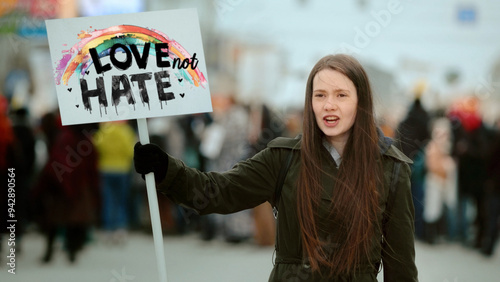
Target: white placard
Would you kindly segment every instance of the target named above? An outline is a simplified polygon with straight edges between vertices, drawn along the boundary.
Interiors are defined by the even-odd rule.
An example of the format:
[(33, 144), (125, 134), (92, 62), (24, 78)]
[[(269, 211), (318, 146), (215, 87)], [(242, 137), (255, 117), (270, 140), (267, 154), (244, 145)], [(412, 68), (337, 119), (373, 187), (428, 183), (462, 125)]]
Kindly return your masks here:
[(46, 21), (48, 37), (61, 118), (64, 125), (156, 117), (207, 112), (211, 112), (212, 108), (198, 17), (196, 9), (175, 10), (51, 20)]

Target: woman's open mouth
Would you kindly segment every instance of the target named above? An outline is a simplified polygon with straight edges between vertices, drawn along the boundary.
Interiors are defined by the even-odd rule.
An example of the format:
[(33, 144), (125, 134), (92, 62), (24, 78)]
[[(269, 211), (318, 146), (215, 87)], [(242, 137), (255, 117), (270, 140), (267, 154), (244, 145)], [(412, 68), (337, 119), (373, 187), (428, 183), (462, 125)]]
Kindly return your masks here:
[(338, 116), (327, 116), (323, 118), (325, 125), (330, 127), (332, 126), (336, 126), (338, 123), (340, 119)]

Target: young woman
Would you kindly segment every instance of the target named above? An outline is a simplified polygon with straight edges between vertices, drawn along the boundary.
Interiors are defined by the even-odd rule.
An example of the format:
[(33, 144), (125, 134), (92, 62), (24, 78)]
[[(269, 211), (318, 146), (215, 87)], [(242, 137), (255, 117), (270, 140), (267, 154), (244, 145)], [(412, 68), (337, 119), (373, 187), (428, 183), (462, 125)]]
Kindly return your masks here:
[(377, 129), (374, 121), (372, 92), (365, 72), (357, 60), (347, 55), (333, 55), (322, 58), (312, 69), (307, 83), (302, 137), (294, 139), (278, 138), (269, 143), (268, 147), (249, 159), (236, 164), (233, 169), (222, 173), (202, 172), (187, 167), (179, 160), (168, 155), (152, 144), (143, 145), (135, 144), (135, 162), (136, 172), (143, 174), (154, 171), (158, 189), (179, 204), (192, 208), (201, 214), (214, 213), (230, 213), (254, 207), (266, 201), (276, 204), (275, 193), (281, 167), (286, 165), (287, 157), (291, 154), (292, 160), (279, 197), (275, 264), (269, 281), (376, 281), (381, 262), (384, 269), (384, 281), (417, 281), (417, 270), (414, 262), (413, 209), (410, 188), (410, 160), (394, 147)]

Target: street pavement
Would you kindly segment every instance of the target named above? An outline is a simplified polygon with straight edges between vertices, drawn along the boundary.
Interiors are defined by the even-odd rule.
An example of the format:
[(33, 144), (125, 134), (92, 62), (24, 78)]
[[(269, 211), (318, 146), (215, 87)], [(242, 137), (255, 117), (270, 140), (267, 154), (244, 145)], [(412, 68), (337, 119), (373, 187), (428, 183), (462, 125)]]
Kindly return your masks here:
[[(28, 281), (43, 282), (87, 282), (91, 281), (116, 282), (152, 282), (159, 281), (154, 245), (151, 233), (130, 233), (125, 244), (120, 246), (107, 244), (102, 239), (102, 234), (97, 233), (91, 243), (87, 245), (74, 264), (69, 263), (60, 241), (56, 246), (53, 262), (44, 265), (39, 262), (45, 248), (43, 239), (38, 233), (30, 232), (22, 240), (22, 253), (15, 253), (15, 274), (9, 273), (7, 242), (3, 239), (0, 260), (0, 282)], [(168, 282), (187, 281), (232, 281), (266, 281), (272, 268), (273, 247), (257, 247), (251, 241), (238, 244), (230, 244), (218, 239), (204, 243), (195, 233), (184, 236), (164, 236), (164, 245)], [(432, 246), (416, 242), (416, 261), (419, 272), (419, 282), (477, 282), (500, 281), (500, 248), (491, 258), (486, 258), (475, 251), (457, 244), (443, 243)], [(383, 281), (382, 275), (379, 275), (379, 281)]]

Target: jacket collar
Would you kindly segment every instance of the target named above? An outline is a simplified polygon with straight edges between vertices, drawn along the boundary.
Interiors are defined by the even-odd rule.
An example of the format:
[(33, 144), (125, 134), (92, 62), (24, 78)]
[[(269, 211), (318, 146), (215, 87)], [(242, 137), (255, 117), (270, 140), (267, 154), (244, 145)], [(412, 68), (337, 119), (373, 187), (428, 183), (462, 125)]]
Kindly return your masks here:
[(378, 138), (379, 136), (378, 145), (379, 143), (380, 153), (383, 155), (389, 156), (410, 164), (414, 162), (413, 161), (405, 155), (398, 149), (393, 145), (394, 141), (393, 139), (384, 135), (380, 128), (377, 128)]
[(392, 138), (385, 136), (381, 129), (377, 127), (377, 133), (379, 138), (378, 142), (381, 154), (385, 154), (389, 149), (394, 142), (394, 141)]

